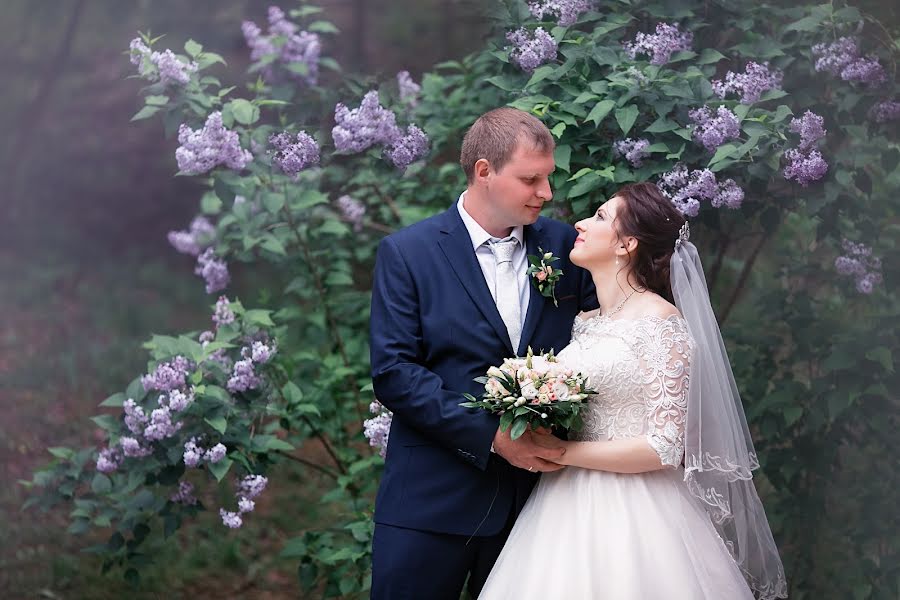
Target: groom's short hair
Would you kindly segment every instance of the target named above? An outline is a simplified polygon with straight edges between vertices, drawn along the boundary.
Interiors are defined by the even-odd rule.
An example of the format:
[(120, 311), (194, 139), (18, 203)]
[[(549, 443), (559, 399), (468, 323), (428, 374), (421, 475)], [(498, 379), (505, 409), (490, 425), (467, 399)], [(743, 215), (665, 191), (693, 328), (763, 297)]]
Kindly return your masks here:
[(554, 139), (547, 127), (533, 115), (511, 107), (503, 107), (489, 111), (478, 118), (469, 129), (463, 140), (460, 159), (460, 163), (469, 183), (473, 180), (475, 163), (481, 159), (486, 159), (496, 171), (500, 171), (512, 156), (520, 140), (530, 142), (538, 152), (552, 152), (555, 147)]

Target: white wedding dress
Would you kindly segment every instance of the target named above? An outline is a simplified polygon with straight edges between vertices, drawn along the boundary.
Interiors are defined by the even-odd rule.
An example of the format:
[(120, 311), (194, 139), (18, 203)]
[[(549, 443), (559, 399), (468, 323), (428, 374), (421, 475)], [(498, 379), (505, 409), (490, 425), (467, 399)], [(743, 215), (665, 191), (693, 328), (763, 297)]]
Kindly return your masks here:
[(520, 514), (478, 600), (593, 600), (751, 600), (754, 596), (699, 500), (691, 494), (683, 480), (684, 421), (693, 341), (682, 318), (675, 316), (616, 320), (598, 315), (585, 320), (576, 317), (571, 343), (558, 354), (559, 361), (588, 376), (591, 388), (597, 392), (583, 409), (584, 427), (580, 432), (570, 432), (570, 439), (589, 441), (644, 436), (668, 468), (641, 474), (622, 474), (571, 467), (543, 474)]

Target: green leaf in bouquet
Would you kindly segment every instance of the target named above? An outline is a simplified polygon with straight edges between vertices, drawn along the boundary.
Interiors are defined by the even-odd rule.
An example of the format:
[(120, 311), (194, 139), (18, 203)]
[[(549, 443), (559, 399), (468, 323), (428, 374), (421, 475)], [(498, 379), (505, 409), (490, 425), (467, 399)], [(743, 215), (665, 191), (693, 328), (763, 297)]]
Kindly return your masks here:
[(529, 423), (527, 417), (517, 417), (514, 422), (510, 434), (511, 439), (514, 440), (518, 439), (524, 433), (527, 428)]
[(509, 429), (512, 423), (515, 416), (513, 411), (508, 410), (503, 413), (500, 419), (500, 427), (501, 431), (505, 431)]

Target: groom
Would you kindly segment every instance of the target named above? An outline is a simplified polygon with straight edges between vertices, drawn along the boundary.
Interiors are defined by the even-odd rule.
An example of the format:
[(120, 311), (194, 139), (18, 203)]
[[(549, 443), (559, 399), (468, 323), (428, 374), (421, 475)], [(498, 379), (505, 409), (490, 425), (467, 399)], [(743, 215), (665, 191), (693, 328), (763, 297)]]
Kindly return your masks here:
[[(477, 597), (518, 514), (537, 479), (537, 473), (561, 468), (550, 461), (561, 455), (535, 443), (537, 433), (527, 432), (515, 441), (498, 429), (499, 417), (460, 406), (465, 392), (478, 396), (484, 388), (473, 380), (509, 356), (524, 355), (529, 345), (536, 351), (561, 350), (568, 342), (575, 314), (598, 307), (591, 276), (568, 261), (577, 232), (572, 226), (538, 216), (542, 207), (552, 196), (548, 178), (554, 167), (554, 139), (543, 123), (531, 115), (512, 108), (498, 108), (479, 117), (464, 137), (460, 161), (468, 180), (467, 189), (447, 211), (388, 236), (380, 243), (375, 267), (371, 313), (371, 361), (375, 397), (394, 413), (384, 472), (376, 502), (371, 597), (376, 600), (458, 600), (465, 583), (472, 597)], [(564, 270), (555, 290), (558, 306), (538, 292), (527, 276), (527, 255), (538, 255), (538, 247), (561, 258), (553, 266)]]

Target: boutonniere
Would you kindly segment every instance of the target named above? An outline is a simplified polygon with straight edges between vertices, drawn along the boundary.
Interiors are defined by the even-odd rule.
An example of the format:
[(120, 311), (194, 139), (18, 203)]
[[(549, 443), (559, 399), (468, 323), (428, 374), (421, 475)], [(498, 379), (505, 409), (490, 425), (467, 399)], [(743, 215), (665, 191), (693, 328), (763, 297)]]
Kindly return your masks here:
[(544, 252), (539, 246), (538, 251), (540, 256), (530, 255), (526, 256), (529, 262), (527, 273), (532, 282), (540, 293), (545, 297), (552, 298), (555, 306), (559, 306), (555, 294), (555, 285), (563, 274), (563, 270), (552, 267), (551, 263), (558, 261), (558, 257), (553, 256), (552, 252)]

